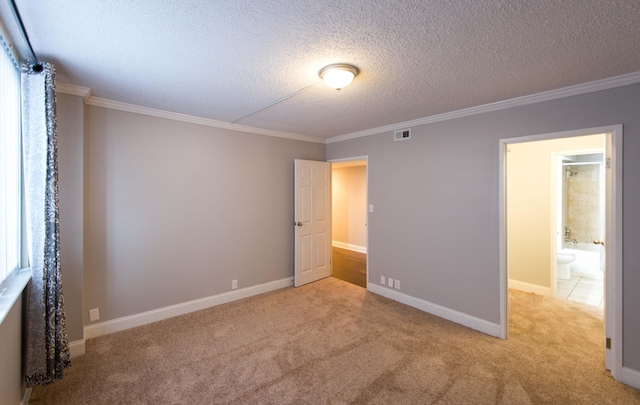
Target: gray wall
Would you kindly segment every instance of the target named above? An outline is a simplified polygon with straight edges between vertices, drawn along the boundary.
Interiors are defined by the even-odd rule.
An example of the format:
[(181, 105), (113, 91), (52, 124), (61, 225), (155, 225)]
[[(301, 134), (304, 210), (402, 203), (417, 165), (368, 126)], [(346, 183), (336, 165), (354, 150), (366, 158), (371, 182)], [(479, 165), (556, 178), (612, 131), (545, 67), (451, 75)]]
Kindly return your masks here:
[[(83, 175), (82, 197), (74, 196), (83, 200), (83, 229), (62, 212), (61, 229), (73, 229), (69, 238), (84, 244), (82, 259), (77, 250), (71, 256), (82, 262), (83, 272), (64, 270), (67, 312), (82, 312), (88, 325), (88, 308), (101, 308), (101, 322), (228, 291), (233, 279), (238, 279), (240, 288), (288, 277), (293, 275), (293, 230), (290, 225), (293, 209), (293, 158), (320, 160), (369, 155), (369, 199), (376, 209), (369, 216), (369, 274), (374, 283), (381, 274), (401, 280), (403, 293), (499, 324), (498, 139), (624, 123), (623, 271), (624, 283), (624, 366), (640, 371), (640, 327), (640, 313), (631, 310), (640, 306), (640, 277), (639, 266), (640, 220), (640, 190), (634, 182), (640, 173), (640, 84), (614, 89), (412, 128), (412, 141), (392, 142), (392, 132), (326, 145), (317, 144), (235, 132), (94, 107), (84, 106), (84, 161), (78, 162), (74, 151), (80, 141), (75, 134), (60, 135), (61, 144), (74, 137), (76, 143), (59, 153), (75, 156), (69, 165)], [(67, 127), (78, 128), (80, 117), (75, 118), (81, 98), (63, 96), (57, 114)], [(78, 180), (65, 177), (61, 181), (61, 198), (67, 188), (78, 190)], [(68, 321), (69, 330), (78, 331), (77, 314)], [(69, 285), (83, 284), (82, 292)]]
[(23, 395), (22, 368), (21, 370), (22, 361), (21, 357), (22, 349), (21, 342), (22, 336), (21, 332), (22, 328), (22, 295), (12, 307), (0, 326), (0, 404), (19, 404)]
[(58, 121), (58, 151), (60, 207), (61, 258), (60, 258), (68, 338), (70, 342), (84, 339), (83, 326), (83, 268), (84, 264), (83, 223), (83, 164), (84, 108), (82, 98), (58, 93), (57, 98)]
[(499, 139), (624, 123), (623, 204), (624, 227), (623, 276), (624, 366), (640, 371), (640, 313), (634, 309), (640, 307), (640, 250), (632, 247), (640, 245), (640, 194), (637, 179), (640, 175), (640, 84), (415, 127), (410, 141), (394, 142), (392, 132), (327, 145), (327, 159), (369, 155), (369, 202), (376, 208), (369, 216), (369, 279), (376, 283), (381, 274), (401, 280), (402, 292), (495, 323), (499, 323), (499, 190)]
[(293, 194), (293, 159), (325, 160), (325, 145), (237, 132), (90, 106), (85, 116), (84, 207), (85, 228), (84, 305), (84, 324), (88, 325), (88, 310), (99, 307), (102, 322), (230, 291), (232, 279), (237, 279), (239, 289), (293, 276), (294, 261)]

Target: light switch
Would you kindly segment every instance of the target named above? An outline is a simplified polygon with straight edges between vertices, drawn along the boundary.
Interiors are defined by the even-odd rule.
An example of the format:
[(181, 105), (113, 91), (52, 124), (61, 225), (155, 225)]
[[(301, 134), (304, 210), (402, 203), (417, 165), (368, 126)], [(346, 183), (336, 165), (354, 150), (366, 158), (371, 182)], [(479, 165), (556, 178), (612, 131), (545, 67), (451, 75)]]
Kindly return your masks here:
[(373, 204), (369, 204), (369, 213), (373, 213), (374, 212), (374, 208)]

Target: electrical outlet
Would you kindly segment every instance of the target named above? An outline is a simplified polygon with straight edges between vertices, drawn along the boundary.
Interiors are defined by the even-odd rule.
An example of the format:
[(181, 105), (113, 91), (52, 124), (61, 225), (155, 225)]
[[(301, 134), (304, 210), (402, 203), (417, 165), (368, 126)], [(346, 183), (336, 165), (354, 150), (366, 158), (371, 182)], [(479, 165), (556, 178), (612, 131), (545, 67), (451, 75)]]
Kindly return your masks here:
[(400, 280), (396, 279), (395, 281), (394, 288), (396, 289), (400, 289)]
[(385, 276), (380, 276), (380, 281), (382, 285), (386, 285), (386, 281)]
[(99, 310), (98, 308), (94, 308), (89, 311), (89, 316), (90, 322), (96, 321), (100, 319)]
[(388, 287), (393, 287), (394, 283), (394, 279), (390, 278), (388, 278)]
[(238, 281), (236, 280), (232, 280), (232, 287), (230, 288), (235, 289), (237, 289), (238, 285)]

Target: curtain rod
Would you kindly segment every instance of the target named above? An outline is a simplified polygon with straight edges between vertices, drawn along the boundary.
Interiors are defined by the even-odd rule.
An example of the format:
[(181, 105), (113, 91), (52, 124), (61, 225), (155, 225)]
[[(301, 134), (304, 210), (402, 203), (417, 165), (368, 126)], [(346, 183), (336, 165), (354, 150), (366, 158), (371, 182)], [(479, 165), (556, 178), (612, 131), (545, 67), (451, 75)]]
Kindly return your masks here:
[(18, 26), (35, 62), (34, 61), (33, 71), (38, 72), (43, 70), (42, 64), (39, 62), (30, 42), (28, 35), (26, 31), (22, 20), (14, 0), (8, 0), (11, 7)]

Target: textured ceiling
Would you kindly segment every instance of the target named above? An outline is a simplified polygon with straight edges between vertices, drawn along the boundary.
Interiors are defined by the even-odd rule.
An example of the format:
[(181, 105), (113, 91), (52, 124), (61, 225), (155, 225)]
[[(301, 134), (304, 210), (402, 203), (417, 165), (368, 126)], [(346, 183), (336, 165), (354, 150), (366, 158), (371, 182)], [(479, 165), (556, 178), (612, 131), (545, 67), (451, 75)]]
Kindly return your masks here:
[[(640, 71), (640, 1), (636, 0), (520, 0), (477, 0), (461, 1), (423, 0), (276, 0), (270, 1), (212, 0), (112, 0), (107, 2), (95, 0), (16, 0), (38, 58), (56, 63), (59, 81), (91, 88), (93, 96), (137, 105), (243, 125), (310, 136), (327, 138), (629, 73)], [(318, 72), (325, 65), (338, 62), (355, 64), (361, 73), (350, 86), (338, 92), (321, 83), (247, 118), (238, 119), (275, 101), (319, 81)]]

